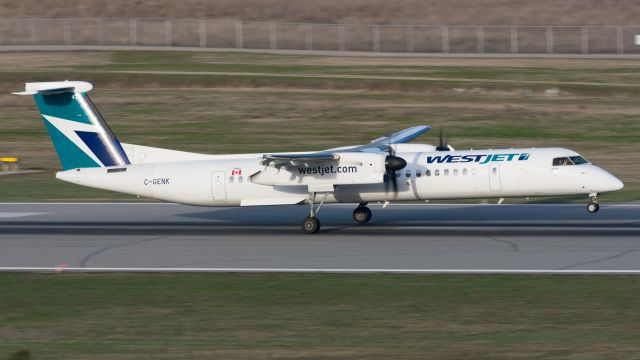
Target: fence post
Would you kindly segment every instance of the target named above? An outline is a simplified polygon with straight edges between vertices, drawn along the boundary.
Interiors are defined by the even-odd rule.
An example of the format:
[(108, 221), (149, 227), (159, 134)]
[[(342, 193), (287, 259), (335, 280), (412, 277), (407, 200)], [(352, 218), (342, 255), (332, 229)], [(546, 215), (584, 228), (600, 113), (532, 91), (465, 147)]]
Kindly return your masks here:
[(553, 28), (551, 27), (547, 27), (546, 30), (546, 47), (547, 53), (551, 54), (554, 53), (554, 47)]
[(477, 52), (480, 53), (484, 53), (484, 28), (482, 27), (477, 27)]
[(511, 53), (517, 54), (518, 52), (518, 28), (514, 26), (510, 26), (511, 42)]
[(31, 44), (35, 45), (37, 43), (36, 34), (35, 20), (30, 20), (29, 23), (30, 40)]
[(201, 48), (205, 48), (206, 46), (206, 22), (203, 20), (198, 20), (199, 34), (199, 44)]
[(103, 18), (98, 18), (97, 20), (96, 18), (97, 40), (97, 44), (99, 45), (103, 45), (104, 43), (104, 35), (103, 22), (104, 22)]
[(312, 50), (313, 46), (313, 42), (312, 25), (310, 24), (306, 24), (305, 27), (305, 49), (308, 50)]
[(448, 26), (442, 26), (442, 52), (445, 53), (449, 53), (449, 31)]
[(137, 46), (137, 19), (133, 18), (135, 19), (130, 19), (129, 23), (130, 31), (130, 44), (135, 46), (136, 44)]
[(406, 40), (407, 52), (413, 53), (414, 51), (413, 37), (414, 27), (410, 25), (406, 27)]
[(64, 19), (63, 21), (63, 25), (64, 41), (66, 45), (70, 45), (71, 43), (69, 23), (69, 19)]
[(623, 33), (623, 29), (622, 27), (618, 27), (616, 28), (617, 46), (617, 52), (620, 54), (624, 54), (624, 50)]
[(345, 51), (346, 48), (345, 29), (343, 25), (339, 25), (338, 28), (338, 46), (340, 51)]
[(380, 52), (380, 40), (379, 35), (380, 37), (379, 29), (379, 25), (373, 25), (372, 28), (372, 47), (374, 52)]
[(581, 43), (582, 53), (584, 54), (588, 54), (589, 52), (589, 28), (587, 27), (582, 27), (581, 30), (581, 35), (582, 40)]
[(277, 40), (276, 23), (272, 22), (270, 23), (269, 24), (269, 37), (270, 49), (276, 49), (277, 47)]
[(243, 43), (242, 22), (238, 21), (236, 21), (235, 26), (236, 44), (236, 48), (240, 48), (239, 49), (243, 48)]
[(164, 34), (165, 46), (172, 46), (172, 19), (168, 18), (170, 19), (165, 19), (164, 28)]

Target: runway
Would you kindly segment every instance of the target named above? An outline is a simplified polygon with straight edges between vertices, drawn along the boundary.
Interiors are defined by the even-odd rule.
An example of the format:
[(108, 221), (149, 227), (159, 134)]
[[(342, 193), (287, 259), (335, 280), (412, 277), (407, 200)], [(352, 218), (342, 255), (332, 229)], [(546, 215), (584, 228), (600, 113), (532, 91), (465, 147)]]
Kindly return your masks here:
[(464, 205), (392, 204), (386, 208), (370, 204), (374, 216), (370, 224), (354, 225), (351, 215), (354, 205), (325, 205), (318, 215), (322, 222), (321, 234), (309, 235), (301, 233), (300, 224), (307, 207), (293, 206), (242, 208), (206, 208), (169, 204), (121, 203), (69, 204), (22, 204), (0, 203), (0, 271), (147, 271), (344, 272), (485, 273), (595, 273), (599, 274), (640, 273), (640, 205), (602, 205), (599, 214), (588, 214), (584, 205)]

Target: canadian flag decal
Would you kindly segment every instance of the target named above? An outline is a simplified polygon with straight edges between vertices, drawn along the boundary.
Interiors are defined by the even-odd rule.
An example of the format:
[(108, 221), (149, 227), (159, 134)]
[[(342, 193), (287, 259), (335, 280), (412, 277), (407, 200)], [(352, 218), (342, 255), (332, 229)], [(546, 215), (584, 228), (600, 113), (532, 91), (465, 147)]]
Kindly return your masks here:
[(231, 175), (233, 176), (237, 176), (235, 175), (241, 176), (242, 174), (242, 169), (238, 168), (234, 168), (233, 170), (232, 168)]

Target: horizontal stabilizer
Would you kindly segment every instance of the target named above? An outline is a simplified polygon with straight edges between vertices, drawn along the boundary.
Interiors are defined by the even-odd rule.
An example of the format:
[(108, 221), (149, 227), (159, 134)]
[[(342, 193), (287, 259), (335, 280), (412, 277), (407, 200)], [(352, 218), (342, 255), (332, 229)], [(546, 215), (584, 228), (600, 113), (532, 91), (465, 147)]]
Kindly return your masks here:
[(85, 93), (92, 90), (93, 86), (91, 83), (80, 81), (59, 81), (55, 82), (47, 82), (25, 83), (25, 91), (12, 93), (18, 95), (52, 94), (67, 92), (74, 92)]

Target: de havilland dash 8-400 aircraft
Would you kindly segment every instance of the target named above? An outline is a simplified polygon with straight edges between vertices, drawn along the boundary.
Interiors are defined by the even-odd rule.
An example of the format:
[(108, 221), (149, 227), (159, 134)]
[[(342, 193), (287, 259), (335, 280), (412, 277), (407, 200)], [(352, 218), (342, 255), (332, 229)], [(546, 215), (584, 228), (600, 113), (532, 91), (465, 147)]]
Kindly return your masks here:
[(58, 179), (79, 185), (136, 195), (171, 202), (201, 206), (250, 206), (307, 204), (309, 209), (301, 227), (307, 233), (317, 233), (320, 227), (317, 214), (322, 204), (339, 202), (358, 204), (353, 213), (354, 222), (362, 224), (371, 220), (371, 211), (366, 205), (370, 202), (381, 202), (450, 199), (523, 197), (536, 196), (588, 195), (587, 210), (592, 213), (598, 212), (597, 194), (622, 189), (623, 183), (607, 171), (593, 164), (574, 151), (562, 148), (522, 148), (456, 151), (441, 140), (439, 146), (407, 143), (429, 130), (430, 126), (415, 126), (362, 145), (356, 145), (311, 152), (210, 155), (130, 144), (120, 143), (87, 95), (94, 85), (81, 81), (27, 83), (23, 95), (33, 95), (64, 170), (56, 173)]

